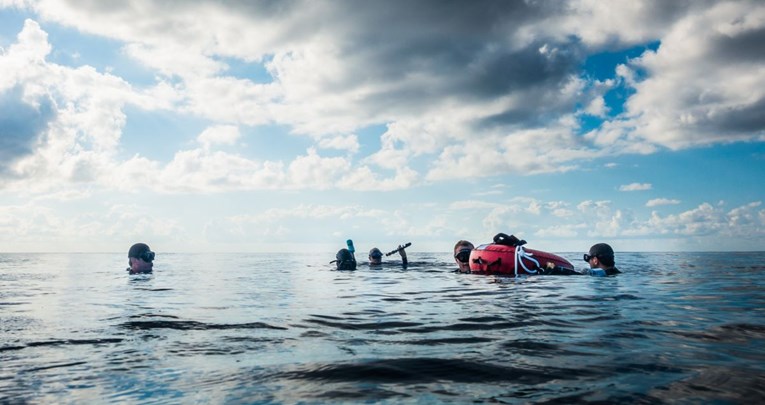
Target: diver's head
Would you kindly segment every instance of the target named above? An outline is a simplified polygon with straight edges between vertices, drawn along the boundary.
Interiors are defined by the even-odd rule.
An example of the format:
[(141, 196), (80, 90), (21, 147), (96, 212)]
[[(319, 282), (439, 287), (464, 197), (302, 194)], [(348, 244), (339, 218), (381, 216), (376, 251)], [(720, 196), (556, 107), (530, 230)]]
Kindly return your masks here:
[(356, 270), (356, 262), (354, 257), (351, 252), (347, 249), (340, 249), (336, 255), (336, 262), (338, 270)]
[(457, 264), (461, 272), (470, 272), (469, 263), (470, 252), (474, 249), (474, 245), (470, 242), (465, 240), (460, 240), (455, 244), (454, 249), (454, 257)]
[(374, 248), (369, 251), (369, 260), (370, 264), (381, 264), (383, 254), (382, 253), (378, 248)]
[(128, 254), (130, 270), (132, 272), (151, 272), (153, 267), (153, 261), (155, 257), (155, 253), (150, 250), (149, 246), (144, 243), (136, 243), (130, 247)]
[(584, 255), (583, 259), (590, 264), (591, 268), (600, 267), (613, 267), (615, 264), (614, 252), (611, 246), (605, 243), (599, 243), (594, 245), (590, 248), (589, 253)]

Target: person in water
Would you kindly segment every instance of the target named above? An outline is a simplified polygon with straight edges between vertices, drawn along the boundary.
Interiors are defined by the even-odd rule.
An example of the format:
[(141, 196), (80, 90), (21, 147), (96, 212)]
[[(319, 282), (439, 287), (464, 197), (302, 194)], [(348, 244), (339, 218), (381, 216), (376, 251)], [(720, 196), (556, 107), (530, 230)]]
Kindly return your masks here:
[(613, 275), (621, 273), (615, 266), (614, 252), (611, 246), (605, 243), (599, 243), (594, 245), (589, 249), (589, 253), (583, 255), (583, 260), (589, 264), (590, 268), (585, 274), (600, 276)]
[(154, 252), (150, 250), (149, 246), (143, 243), (136, 243), (130, 247), (128, 254), (129, 266), (126, 270), (131, 274), (151, 273), (153, 269), (153, 261), (155, 256)]
[[(378, 266), (382, 264), (382, 260), (383, 254), (379, 249), (375, 247), (369, 251), (369, 266)], [(407, 255), (405, 250), (405, 246), (399, 245), (397, 249), (387, 254), (388, 255), (398, 252), (402, 259), (402, 266), (405, 267), (408, 265), (408, 260)]]
[(454, 249), (454, 255), (455, 261), (458, 266), (460, 273), (470, 273), (469, 260), (471, 251), (475, 248), (471, 242), (464, 240), (460, 240), (455, 244)]
[(343, 248), (339, 250), (336, 255), (336, 260), (337, 270), (356, 270), (356, 261), (354, 256), (352, 252), (348, 249)]
[(369, 257), (369, 264), (372, 265), (378, 265), (382, 263), (382, 260), (383, 254), (378, 248), (374, 247), (369, 252), (368, 259)]

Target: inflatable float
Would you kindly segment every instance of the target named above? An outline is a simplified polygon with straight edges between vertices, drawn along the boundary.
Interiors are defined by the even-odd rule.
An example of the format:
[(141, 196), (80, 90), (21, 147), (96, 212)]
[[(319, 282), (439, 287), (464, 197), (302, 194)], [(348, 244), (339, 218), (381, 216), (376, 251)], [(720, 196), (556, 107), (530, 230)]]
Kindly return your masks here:
[(507, 275), (513, 276), (547, 274), (565, 274), (576, 273), (573, 265), (566, 259), (554, 254), (537, 250), (523, 248), (527, 241), (519, 240), (516, 236), (499, 233), (493, 239), (495, 243), (480, 245), (471, 251), (469, 262), (471, 273)]

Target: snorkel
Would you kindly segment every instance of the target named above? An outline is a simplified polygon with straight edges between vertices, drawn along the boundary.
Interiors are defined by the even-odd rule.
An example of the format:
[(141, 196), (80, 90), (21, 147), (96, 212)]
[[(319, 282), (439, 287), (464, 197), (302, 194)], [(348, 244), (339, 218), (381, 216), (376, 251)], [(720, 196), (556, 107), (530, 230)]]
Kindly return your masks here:
[(411, 242), (407, 242), (407, 243), (403, 245), (399, 245), (398, 248), (395, 249), (385, 254), (385, 256), (389, 256), (399, 252), (404, 249), (410, 246), (411, 246)]
[(355, 248), (351, 239), (348, 239), (346, 242), (348, 250), (351, 253), (355, 261)]

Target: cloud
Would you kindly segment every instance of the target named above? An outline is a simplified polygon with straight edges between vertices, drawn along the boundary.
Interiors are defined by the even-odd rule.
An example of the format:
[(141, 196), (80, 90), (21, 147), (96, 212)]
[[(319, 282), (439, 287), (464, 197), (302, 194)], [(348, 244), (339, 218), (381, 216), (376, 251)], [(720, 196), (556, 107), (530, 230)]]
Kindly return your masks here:
[(48, 251), (59, 252), (71, 252), (96, 251), (111, 247), (114, 240), (156, 240), (183, 239), (183, 228), (176, 220), (152, 215), (143, 207), (132, 205), (113, 205), (104, 210), (84, 211), (77, 214), (64, 213), (47, 205), (41, 200), (19, 205), (0, 205), (0, 239), (5, 245), (12, 244), (17, 247), (47, 246)]
[[(584, 55), (582, 47), (570, 36), (530, 35), (525, 31), (550, 18), (570, 11), (564, 8), (527, 3), (499, 5), (493, 2), (490, 7), (401, 2), (394, 5), (355, 7), (333, 2), (298, 2), (277, 6), (233, 4), (225, 6), (202, 2), (178, 4), (153, 3), (138, 7), (83, 5), (72, 7), (66, 3), (54, 1), (28, 5), (46, 19), (125, 42), (124, 53), (170, 81), (179, 80), (165, 96), (171, 97), (177, 109), (215, 120), (251, 125), (277, 123), (289, 125), (295, 132), (317, 137), (347, 133), (371, 124), (388, 123), (392, 143), (383, 140), (383, 147), (370, 161), (385, 168), (425, 153), (441, 156), (427, 177), (438, 180), (440, 172), (460, 172), (463, 161), (473, 159), (483, 148), (499, 144), (511, 130), (547, 127), (547, 121), (572, 110), (577, 104), (596, 105), (600, 96), (584, 93), (576, 71)], [(467, 175), (476, 175), (484, 169), (533, 173), (571, 170), (564, 162), (589, 154), (564, 152), (579, 149), (570, 133), (574, 120), (570, 119), (564, 134), (534, 133), (535, 141), (549, 136), (565, 141), (548, 143), (564, 150), (541, 166), (504, 149), (500, 163), (472, 169)], [(226, 76), (228, 58), (265, 65), (273, 81), (261, 84), (245, 79)], [(441, 150), (447, 145), (465, 143), (477, 129), (495, 134), (468, 155), (456, 161)], [(344, 147), (353, 152), (353, 145), (321, 140), (318, 147)], [(544, 159), (547, 149), (536, 150)], [(305, 9), (310, 9), (313, 17), (307, 19)], [(405, 173), (412, 170), (396, 164)]]
[(489, 202), (474, 200), (465, 200), (461, 201), (455, 201), (450, 204), (449, 208), (453, 210), (461, 210), (484, 209), (491, 209), (501, 207), (501, 204)]
[(55, 235), (57, 230), (60, 226), (61, 220), (55, 216), (53, 211), (49, 208), (27, 203), (23, 205), (4, 205), (0, 206), (0, 239), (6, 242), (16, 241), (17, 242), (32, 241), (43, 236)]
[[(547, 12), (562, 13), (563, 9), (547, 8), (521, 3), (486, 7), (402, 2), (394, 5), (355, 7), (333, 2), (295, 2), (275, 7), (264, 5), (229, 4), (225, 7), (201, 2), (179, 4), (149, 3), (142, 7), (80, 5), (75, 8), (65, 3), (49, 2), (44, 5), (31, 5), (41, 16), (65, 25), (75, 26), (82, 31), (112, 37), (126, 42), (125, 53), (165, 75), (199, 79), (224, 73), (227, 66), (218, 59), (230, 56), (247, 61), (264, 61), (279, 90), (280, 105), (269, 113), (294, 125), (298, 132), (318, 133), (347, 130), (375, 118), (365, 111), (380, 111), (384, 115), (416, 117), (427, 111), (436, 111), (441, 101), (459, 100), (463, 94), (477, 101), (520, 90), (528, 97), (539, 95), (538, 86), (553, 86), (545, 98), (548, 106), (566, 107), (555, 102), (554, 87), (569, 80), (581, 57), (574, 42), (564, 39), (562, 44), (541, 42), (519, 34), (520, 27), (528, 27), (546, 18)], [(488, 45), (475, 46), (474, 39), (479, 37)], [(531, 118), (534, 110), (528, 109), (524, 114)], [(191, 100), (198, 109), (203, 103)], [(429, 29), (423, 30), (423, 21), (427, 21)], [(312, 18), (307, 18), (306, 10), (311, 10)], [(428, 87), (428, 92), (413, 91)]]
[(494, 189), (496, 190), (491, 190), (479, 192), (475, 192), (471, 194), (476, 197), (487, 196), (491, 196), (502, 195), (504, 192), (501, 190)]
[(571, 130), (570, 121), (558, 124), (551, 124), (546, 128), (520, 130), (509, 133), (493, 133), (489, 131), (481, 137), (472, 140), (463, 145), (454, 145), (445, 147), (429, 170), (426, 177), (429, 180), (438, 181), (457, 178), (482, 177), (490, 173), (496, 174), (509, 172), (527, 175), (543, 173), (565, 172), (576, 168), (576, 164), (565, 164), (574, 160), (592, 158), (592, 153)]
[(597, 98), (593, 99), (586, 109), (584, 111), (588, 114), (598, 117), (605, 117), (609, 110), (604, 100), (601, 96)]
[(765, 5), (761, 1), (715, 2), (710, 7), (685, 15), (673, 24), (661, 41), (659, 49), (654, 52), (648, 52), (631, 62), (628, 67), (636, 77), (634, 85), (635, 92), (626, 103), (626, 127), (634, 128), (629, 136), (638, 142), (645, 141), (673, 149), (677, 149), (723, 142), (765, 139), (765, 72), (758, 68), (765, 60)]
[[(238, 89), (236, 80), (218, 79), (201, 80), (196, 87), (181, 87), (162, 81), (147, 89), (137, 90), (118, 77), (98, 72), (91, 67), (70, 68), (46, 61), (45, 57), (50, 51), (47, 36), (35, 21), (27, 20), (15, 44), (0, 56), (0, 155), (0, 184), (6, 189), (28, 193), (51, 192), (71, 184), (88, 183), (122, 191), (145, 187), (163, 193), (201, 193), (264, 189), (302, 189), (352, 188), (388, 190), (408, 187), (419, 179), (418, 173), (406, 167), (399, 168), (389, 177), (371, 171), (365, 166), (351, 171), (352, 163), (348, 158), (324, 157), (312, 148), (304, 155), (299, 154), (287, 161), (257, 161), (236, 154), (210, 150), (217, 145), (235, 145), (241, 139), (238, 124), (213, 124), (196, 136), (201, 148), (177, 151), (169, 162), (156, 161), (137, 155), (123, 162), (117, 159), (123, 129), (127, 118), (123, 109), (128, 104), (151, 110), (174, 109), (184, 113), (195, 108), (193, 104), (177, 105), (182, 100), (188, 100), (190, 91), (198, 88), (210, 99), (225, 105), (220, 114), (228, 118), (258, 110), (233, 99), (227, 101), (215, 94), (236, 94), (256, 85), (250, 82)], [(356, 151), (359, 146), (355, 135), (321, 138), (319, 145)], [(253, 120), (248, 118), (240, 120), (251, 123), (263, 122), (261, 118)], [(215, 92), (213, 82), (221, 86)]]
[(619, 187), (619, 191), (643, 191), (652, 189), (652, 185), (649, 183), (631, 183), (626, 185), (622, 185)]
[(51, 51), (51, 47), (47, 40), (47, 36), (34, 21), (26, 20), (23, 29), (17, 36), (17, 42), (11, 45), (7, 51), (0, 50), (0, 177), (13, 176), (12, 165), (21, 158), (32, 154), (37, 143), (44, 140), (45, 131), (56, 116), (55, 102), (36, 82), (45, 58)]
[[(0, 178), (5, 189), (35, 193), (83, 182), (99, 182), (109, 176), (118, 163), (114, 159), (126, 118), (122, 108), (129, 103), (144, 107), (158, 108), (162, 103), (155, 99), (161, 93), (151, 89), (146, 93), (136, 92), (123, 80), (112, 75), (99, 73), (91, 67), (69, 68), (50, 63), (45, 59), (51, 50), (46, 34), (35, 21), (26, 20), (16, 42), (0, 55), (0, 101), (3, 105), (0, 114), (0, 140), (3, 144), (4, 163)], [(101, 183), (110, 186), (114, 183)]]
[(22, 87), (17, 85), (0, 94), (0, 168), (7, 171), (7, 166), (22, 157), (30, 155), (33, 151), (36, 143), (40, 140), (49, 124), (55, 117), (55, 108), (52, 101), (44, 96), (27, 102)]
[(663, 218), (654, 212), (648, 223), (660, 234), (667, 233), (686, 235), (709, 235), (719, 233), (727, 223), (724, 212), (707, 203), (703, 203), (697, 208), (675, 215), (669, 215)]
[(577, 211), (583, 215), (589, 218), (596, 218), (600, 220), (603, 220), (610, 217), (612, 214), (611, 201), (605, 200), (597, 201), (587, 200), (582, 202), (577, 205)]
[(552, 201), (544, 203), (545, 209), (550, 212), (550, 214), (556, 217), (563, 218), (571, 217), (575, 214), (573, 210), (569, 209), (570, 203), (563, 201)]
[(335, 206), (331, 205), (303, 204), (298, 204), (297, 206), (288, 208), (275, 208), (269, 209), (260, 214), (235, 216), (229, 218), (232, 222), (241, 223), (253, 223), (257, 224), (268, 223), (275, 223), (287, 219), (307, 219), (305, 218), (325, 219), (352, 220), (362, 218), (381, 218), (390, 214), (386, 211), (377, 209), (366, 209), (358, 205)]
[(164, 76), (182, 76), (190, 79), (213, 76), (228, 68), (225, 64), (205, 56), (201, 53), (189, 52), (188, 48), (179, 44), (166, 43), (161, 46), (153, 46), (145, 44), (135, 43), (131, 43), (123, 47), (123, 51), (129, 56), (140, 62), (145, 66), (154, 69)]
[(337, 189), (389, 191), (409, 187), (418, 180), (418, 174), (410, 170), (398, 170), (388, 177), (372, 172), (367, 166), (352, 170), (351, 161), (346, 157), (322, 157), (316, 149), (312, 148), (288, 162), (277, 160), (253, 160), (234, 153), (210, 150), (206, 147), (177, 151), (172, 160), (166, 164), (139, 156), (134, 157), (112, 168), (108, 175), (104, 174), (98, 180), (124, 191), (139, 191), (144, 187), (162, 193), (217, 193), (250, 190), (320, 190)]
[(758, 208), (762, 206), (762, 201), (756, 201), (733, 209), (728, 212), (726, 216), (729, 228), (737, 230), (736, 235), (748, 234), (754, 236), (762, 234), (765, 229), (765, 210)]
[[(705, 202), (694, 208), (680, 213), (663, 216), (654, 210), (648, 218), (640, 218), (626, 210), (612, 209), (610, 203), (586, 201), (579, 204), (583, 223), (591, 224), (587, 236), (596, 237), (626, 238), (645, 237), (683, 237), (687, 241), (695, 241), (696, 247), (703, 246), (707, 248), (718, 246), (722, 249), (746, 248), (750, 249), (765, 240), (765, 210), (761, 208), (761, 201), (756, 201), (726, 211), (724, 204), (713, 205)], [(745, 244), (737, 247), (729, 243), (736, 240)]]
[(357, 136), (353, 134), (345, 136), (334, 136), (323, 138), (318, 142), (318, 146), (322, 148), (329, 149), (333, 149), (346, 150), (352, 153), (358, 152), (359, 148), (359, 144)]
[[(42, 30), (37, 22), (27, 19), (24, 23), (23, 29), (17, 36), (17, 42), (10, 47), (7, 53), (8, 59), (4, 61), (4, 65), (17, 65), (14, 67), (21, 67), (19, 62), (25, 62), (34, 65), (38, 65), (44, 63), (45, 57), (51, 52), (52, 48), (48, 41), (48, 34)], [(6, 80), (13, 79), (15, 75), (6, 75)]]
[(239, 127), (231, 125), (217, 125), (219, 126), (208, 127), (197, 137), (197, 141), (202, 144), (205, 149), (209, 149), (213, 145), (219, 144), (230, 145), (234, 145), (240, 137)]
[(535, 232), (534, 231), (534, 236), (539, 238), (558, 239), (574, 238), (579, 235), (584, 225), (576, 225), (568, 224), (566, 225), (555, 225), (544, 228), (541, 228)]
[[(298, 1), (283, 3), (145, 2), (139, 7), (123, 4), (73, 3), (50, 0), (15, 4), (35, 11), (42, 20), (122, 42), (123, 53), (156, 75), (154, 86), (137, 89), (122, 78), (98, 72), (92, 67), (67, 68), (45, 61), (52, 49), (39, 25), (30, 19), (0, 63), (0, 89), (21, 85), (25, 94), (52, 101), (56, 107), (47, 143), (40, 146), (32, 159), (13, 167), (18, 176), (29, 179), (35, 172), (42, 183), (109, 179), (108, 171), (127, 163), (114, 161), (126, 120), (125, 106), (136, 106), (147, 111), (167, 110), (211, 121), (210, 127), (276, 125), (315, 141), (314, 148), (346, 150), (355, 155), (365, 144), (377, 145), (375, 135), (349, 135), (373, 125), (387, 125), (376, 152), (340, 160), (314, 152), (277, 162), (246, 162), (228, 155), (216, 155), (215, 161), (235, 163), (234, 174), (241, 168), (279, 167), (283, 176), (267, 177), (290, 187), (341, 188), (365, 187), (364, 175), (385, 189), (405, 188), (424, 182), (512, 173), (527, 175), (578, 170), (583, 161), (600, 157), (688, 147), (717, 142), (764, 140), (765, 74), (760, 70), (764, 7), (760, 2), (696, 2), (620, 1), (605, 7), (596, 1), (496, 3), (395, 2), (361, 6), (353, 2)], [(615, 78), (598, 82), (579, 71), (589, 55), (657, 42), (660, 46), (618, 66)], [(603, 96), (618, 86), (628, 94), (624, 113), (613, 117)], [(209, 182), (245, 187), (277, 187), (265, 180), (246, 180), (209, 178)], [(587, 113), (605, 120), (600, 127), (582, 136), (579, 117)], [(262, 77), (236, 72), (236, 64), (261, 69)], [(333, 179), (310, 178), (308, 168), (319, 168)], [(52, 169), (64, 165), (72, 169), (62, 175)], [(211, 138), (202, 144), (210, 147), (223, 138)]]
[(350, 170), (350, 164), (346, 159), (338, 157), (334, 158), (326, 158), (320, 157), (314, 149), (309, 149), (307, 154), (297, 158), (288, 166), (288, 175), (294, 185), (305, 187), (313, 187), (319, 189), (324, 189), (333, 188), (335, 179), (339, 178)]
[(675, 205), (680, 203), (680, 201), (675, 199), (658, 198), (656, 199), (652, 199), (648, 201), (645, 205), (647, 207), (652, 207), (666, 205)]

